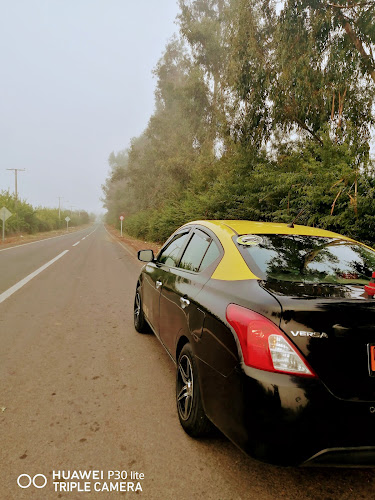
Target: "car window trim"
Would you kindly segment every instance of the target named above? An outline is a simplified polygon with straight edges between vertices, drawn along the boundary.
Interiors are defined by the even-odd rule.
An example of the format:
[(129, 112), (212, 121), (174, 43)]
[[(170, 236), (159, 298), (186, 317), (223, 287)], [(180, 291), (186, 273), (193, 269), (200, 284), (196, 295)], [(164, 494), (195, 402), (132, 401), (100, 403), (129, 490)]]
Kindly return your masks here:
[[(203, 256), (199, 266), (198, 268), (198, 272), (203, 272), (200, 269), (200, 268), (207, 253), (211, 245), (215, 243), (213, 239), (211, 239), (210, 243), (205, 252)], [(206, 267), (206, 269), (210, 267), (220, 256), (221, 258), (221, 256), (219, 252), (219, 256)], [(217, 245), (216, 246), (218, 249)], [(220, 250), (218, 251), (220, 252)]]
[(221, 242), (216, 235), (216, 234), (207, 228), (203, 226), (197, 225), (198, 226), (194, 226), (209, 236), (216, 244), (218, 248), (220, 254), (220, 258), (222, 258), (224, 255), (224, 249), (221, 243)]
[[(219, 263), (224, 255), (224, 250), (222, 245), (220, 241), (214, 232), (204, 226), (200, 225), (193, 225), (191, 226), (185, 226), (178, 231), (172, 234), (168, 239), (160, 250), (155, 259), (155, 262), (158, 267), (162, 267), (163, 266), (170, 269), (177, 269), (184, 272), (195, 275), (203, 273), (210, 270), (213, 265), (216, 268)], [(205, 269), (201, 271), (191, 271), (185, 270), (179, 267), (178, 266), (180, 263), (182, 256), (194, 233), (195, 229), (198, 229), (205, 234), (211, 239), (211, 242), (207, 249), (207, 251), (212, 242), (215, 242), (219, 251), (219, 257), (213, 262)], [(190, 236), (187, 240), (186, 244), (182, 248), (178, 257), (178, 265), (176, 266), (169, 266), (165, 264), (158, 261), (159, 257), (166, 248), (172, 241), (174, 237), (185, 232), (189, 234), (190, 232)], [(214, 268), (210, 274), (211, 276), (214, 270)], [(203, 258), (200, 264), (201, 265)]]
[[(198, 227), (194, 227), (192, 231), (191, 237), (190, 237), (188, 242), (184, 250), (179, 259), (178, 265), (177, 267), (182, 270), (188, 272), (195, 274), (199, 274), (200, 273), (199, 269), (206, 254), (213, 240), (211, 236), (204, 231), (203, 231)], [(200, 237), (198, 233), (198, 231), (204, 234), (209, 240), (209, 244), (203, 255), (203, 256), (199, 264), (198, 269), (197, 271), (190, 270), (186, 270), (186, 269), (180, 267), (181, 261), (186, 251), (188, 246), (192, 240), (195, 234), (196, 234)]]
[[(159, 267), (164, 266), (168, 268), (178, 268), (178, 264), (177, 266), (171, 266), (161, 262), (158, 260), (160, 256), (169, 245), (180, 235), (186, 234), (189, 236), (190, 233), (192, 233), (192, 229), (190, 227), (187, 231), (186, 227), (185, 229), (172, 234), (165, 244), (159, 252), (157, 256), (155, 261), (157, 266)], [(187, 238), (187, 242), (181, 247), (180, 251), (177, 256), (176, 263), (177, 261), (179, 265), (179, 263), (187, 245), (191, 239), (191, 236)]]
[[(200, 225), (194, 225), (192, 229), (192, 235), (188, 243), (189, 243), (195, 231), (198, 230), (205, 234), (211, 240), (201, 261), (199, 266), (198, 271), (185, 270), (185, 269), (179, 267), (180, 270), (188, 273), (197, 275), (202, 274), (209, 270), (213, 266), (215, 266), (215, 269), (224, 255), (224, 250), (222, 245), (220, 241), (216, 235), (212, 231), (205, 227)], [(215, 243), (217, 247), (219, 252), (219, 256), (210, 264), (204, 270), (200, 270), (200, 267), (206, 254), (212, 243)], [(179, 265), (183, 255), (182, 253), (179, 261)], [(214, 269), (210, 273), (210, 277), (213, 273)]]

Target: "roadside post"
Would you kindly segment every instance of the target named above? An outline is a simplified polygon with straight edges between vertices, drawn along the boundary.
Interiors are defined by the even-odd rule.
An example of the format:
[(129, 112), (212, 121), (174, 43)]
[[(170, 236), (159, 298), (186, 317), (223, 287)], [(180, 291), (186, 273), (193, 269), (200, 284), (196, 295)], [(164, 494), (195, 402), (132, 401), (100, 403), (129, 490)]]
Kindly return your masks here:
[(5, 237), (5, 222), (8, 218), (12, 216), (12, 214), (5, 206), (0, 209), (0, 215), (2, 222), (2, 240), (4, 243)]
[(65, 219), (65, 220), (67, 224), (67, 230), (68, 232), (69, 221), (71, 220), (69, 216), (68, 215)]
[(122, 214), (119, 218), (121, 222), (121, 238), (123, 234), (123, 223), (124, 217)]

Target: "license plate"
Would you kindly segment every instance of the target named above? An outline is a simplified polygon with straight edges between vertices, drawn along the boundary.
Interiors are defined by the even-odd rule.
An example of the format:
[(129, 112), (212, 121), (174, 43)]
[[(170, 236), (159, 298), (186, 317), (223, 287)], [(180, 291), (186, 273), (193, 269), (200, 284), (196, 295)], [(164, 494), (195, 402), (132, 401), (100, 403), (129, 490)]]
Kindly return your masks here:
[(369, 370), (370, 376), (375, 376), (375, 344), (369, 344), (368, 347), (369, 368)]

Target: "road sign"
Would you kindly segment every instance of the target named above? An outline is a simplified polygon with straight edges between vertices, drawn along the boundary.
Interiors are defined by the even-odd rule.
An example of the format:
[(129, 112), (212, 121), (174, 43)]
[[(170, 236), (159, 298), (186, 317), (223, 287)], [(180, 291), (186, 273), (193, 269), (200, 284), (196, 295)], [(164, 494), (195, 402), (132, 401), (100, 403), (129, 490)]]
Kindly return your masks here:
[(123, 224), (124, 216), (122, 215), (121, 214), (119, 218), (121, 222), (121, 238), (123, 235)]
[(4, 221), (5, 222), (8, 218), (12, 216), (12, 214), (5, 206), (0, 209), (0, 219)]
[(71, 220), (70, 217), (67, 216), (65, 219), (66, 222), (69, 222)]
[(2, 240), (4, 243), (5, 237), (5, 222), (8, 218), (12, 216), (12, 214), (5, 206), (0, 209), (0, 218), (2, 221)]

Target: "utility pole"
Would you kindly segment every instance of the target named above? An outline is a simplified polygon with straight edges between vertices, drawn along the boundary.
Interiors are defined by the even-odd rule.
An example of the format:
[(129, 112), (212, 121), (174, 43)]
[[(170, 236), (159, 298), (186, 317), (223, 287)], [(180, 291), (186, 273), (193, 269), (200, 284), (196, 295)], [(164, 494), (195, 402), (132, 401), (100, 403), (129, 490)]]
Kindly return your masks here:
[(6, 170), (15, 171), (15, 209), (17, 206), (18, 195), (17, 182), (17, 175), (18, 171), (25, 171), (25, 169), (19, 169), (13, 168), (9, 169)]
[(62, 197), (58, 197), (59, 201), (59, 222), (61, 219), (61, 211), (60, 204)]

